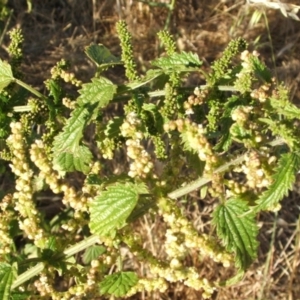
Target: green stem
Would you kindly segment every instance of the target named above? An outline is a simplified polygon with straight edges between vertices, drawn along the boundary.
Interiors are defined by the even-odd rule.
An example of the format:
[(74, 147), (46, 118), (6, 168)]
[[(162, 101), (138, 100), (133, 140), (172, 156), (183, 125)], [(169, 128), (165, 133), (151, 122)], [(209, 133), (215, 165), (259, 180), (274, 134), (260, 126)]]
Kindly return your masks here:
[(21, 86), (23, 87), (30, 92), (38, 97), (38, 98), (45, 99), (46, 97), (35, 89), (33, 88), (29, 85), (18, 79), (14, 79), (15, 83), (16, 83)]
[(72, 246), (63, 252), (66, 257), (66, 258), (70, 257), (79, 252), (97, 243), (101, 243), (100, 242), (99, 236), (95, 235), (93, 235)]
[[(83, 250), (95, 244), (100, 242), (99, 238), (97, 235), (93, 235), (70, 247), (63, 252), (58, 258), (62, 258), (66, 259)], [(42, 261), (41, 263), (39, 263), (35, 266), (26, 271), (17, 277), (17, 278), (13, 283), (11, 287), (11, 291), (12, 290), (19, 286), (31, 278), (37, 275), (44, 269), (45, 265)]]
[[(130, 91), (131, 92), (139, 87), (135, 86), (134, 88), (129, 89), (125, 89), (125, 91), (123, 92), (119, 92), (117, 95), (119, 96), (114, 97), (112, 101), (114, 103), (116, 103), (124, 101), (131, 99)], [(148, 92), (147, 94), (150, 98), (154, 98), (158, 97), (165, 96), (165, 90), (156, 90), (158, 91)], [(221, 91), (232, 91), (233, 93), (237, 89), (233, 86), (218, 86), (217, 88)], [(181, 93), (188, 92), (193, 93), (195, 89), (195, 87), (186, 87), (182, 88), (178, 88), (177, 91)], [(206, 90), (204, 89), (211, 87), (208, 85), (201, 85), (197, 87), (201, 90)], [(128, 95), (122, 95), (126, 93), (128, 93)], [(142, 86), (142, 84), (139, 86)], [(125, 88), (127, 87), (126, 85)]]
[(13, 12), (13, 10), (10, 10), (8, 18), (6, 21), (5, 26), (1, 34), (0, 39), (0, 45), (2, 45), (3, 39), (7, 32), (7, 30), (9, 26)]
[[(211, 177), (207, 178), (206, 177), (202, 177), (185, 186), (178, 189), (168, 194), (168, 197), (172, 199), (176, 199), (183, 196), (188, 194), (193, 191), (205, 185), (211, 181), (212, 179)], [(222, 173), (222, 172), (226, 171), (231, 168), (231, 167), (241, 163), (245, 158), (247, 154), (242, 154), (233, 160), (221, 166), (214, 171), (214, 174)], [(273, 147), (284, 143), (283, 139), (279, 138), (269, 143), (270, 146)]]
[(15, 106), (13, 107), (13, 111), (18, 112), (25, 112), (33, 110), (31, 109), (33, 108), (27, 105), (22, 105), (24, 106)]
[(171, 3), (167, 6), (169, 7), (169, 11), (167, 16), (164, 28), (164, 30), (167, 30), (169, 26), (171, 18), (171, 16), (175, 7), (176, 0), (171, 0)]
[(43, 270), (45, 266), (43, 262), (42, 262), (40, 263), (39, 263), (35, 266), (26, 271), (17, 277), (17, 278), (13, 283), (11, 287), (11, 291), (12, 290), (14, 289), (38, 274)]

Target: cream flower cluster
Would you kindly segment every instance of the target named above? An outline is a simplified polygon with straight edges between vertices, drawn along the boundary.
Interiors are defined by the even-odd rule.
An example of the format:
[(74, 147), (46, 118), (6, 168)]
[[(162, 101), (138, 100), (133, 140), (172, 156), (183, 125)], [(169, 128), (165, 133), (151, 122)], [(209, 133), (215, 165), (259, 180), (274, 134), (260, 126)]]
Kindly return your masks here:
[(168, 285), (165, 279), (160, 277), (158, 278), (141, 278), (139, 279), (137, 284), (133, 287), (130, 290), (126, 295), (126, 297), (129, 297), (136, 294), (136, 293), (145, 291), (149, 292), (156, 291), (163, 293), (167, 290), (168, 286)]
[[(258, 100), (259, 102), (264, 103), (267, 99), (270, 96), (268, 92), (270, 91), (271, 85), (269, 84), (263, 84), (265, 85), (261, 85), (258, 89), (254, 89), (251, 93), (251, 97)], [(274, 78), (273, 80), (275, 80)]]
[(64, 80), (66, 83), (70, 83), (69, 82), (77, 87), (81, 87), (82, 86), (82, 82), (76, 78), (74, 73), (65, 71), (63, 68), (66, 66), (66, 62), (64, 61), (62, 61), (59, 63), (51, 69), (51, 77), (54, 79), (60, 78)]
[(10, 125), (12, 134), (8, 137), (7, 142), (14, 157), (10, 166), (17, 177), (15, 187), (17, 191), (12, 195), (15, 200), (15, 210), (19, 212), (20, 216), (19, 222), (19, 226), (24, 232), (28, 238), (34, 241), (37, 246), (42, 247), (45, 243), (47, 238), (44, 232), (40, 226), (40, 222), (39, 213), (35, 206), (33, 199), (33, 189), (32, 185), (33, 179), (33, 172), (30, 168), (28, 160), (28, 155), (26, 147), (25, 137), (23, 131), (23, 127), (20, 122), (12, 122)]
[(152, 171), (154, 166), (150, 156), (146, 150), (145, 150), (141, 144), (140, 140), (136, 139), (137, 140), (129, 139), (126, 142), (127, 150), (127, 154), (130, 159), (132, 159), (132, 162), (130, 164), (130, 169), (128, 173), (129, 176), (135, 178), (133, 177), (143, 178), (147, 177), (150, 172)]
[[(54, 291), (52, 284), (54, 283), (49, 278), (50, 277), (43, 273), (42, 273), (39, 278), (39, 279), (34, 282), (34, 285), (39, 293), (41, 297), (49, 296), (55, 293), (55, 289)], [(50, 282), (48, 281), (50, 280)]]
[(181, 133), (182, 138), (187, 146), (189, 148), (193, 151), (197, 152), (199, 159), (206, 162), (205, 166), (205, 170), (207, 173), (211, 173), (215, 167), (218, 162), (218, 158), (213, 152), (212, 146), (207, 139), (205, 135), (205, 130), (202, 125), (199, 125), (190, 121), (189, 119), (179, 119), (175, 121), (171, 121), (163, 126), (166, 132), (178, 129), (177, 130)]
[[(161, 209), (159, 213), (163, 216), (164, 220), (170, 227), (169, 231), (166, 233), (171, 236), (177, 236), (179, 234), (185, 238), (181, 242), (184, 246), (185, 249), (194, 249), (200, 252), (202, 256), (207, 256), (216, 262), (220, 262), (226, 267), (230, 266), (230, 263), (232, 260), (231, 256), (227, 253), (219, 246), (215, 240), (211, 238), (204, 234), (199, 235), (197, 231), (187, 219), (181, 215), (181, 213), (178, 208), (174, 206), (167, 200), (161, 199), (159, 206)], [(182, 247), (177, 250), (179, 254)], [(179, 256), (175, 257), (179, 259)]]
[(30, 155), (31, 159), (40, 170), (40, 177), (43, 178), (53, 192), (57, 194), (62, 192), (64, 193), (63, 202), (66, 206), (70, 206), (76, 211), (84, 212), (88, 210), (88, 204), (89, 198), (85, 195), (78, 193), (74, 187), (70, 186), (66, 183), (62, 182), (60, 179), (59, 173), (53, 169), (52, 165), (46, 153), (44, 143), (40, 140), (36, 140), (32, 145), (30, 151)]
[[(270, 164), (274, 164), (277, 158), (273, 157), (268, 157), (268, 154), (259, 153), (255, 151), (252, 151), (247, 154), (245, 158), (245, 163), (241, 167), (242, 171), (246, 174), (247, 182), (248, 186), (253, 189), (257, 188), (259, 189), (267, 187), (272, 183), (271, 177), (268, 171), (265, 167), (266, 164), (270, 168)], [(262, 163), (265, 161), (267, 163)]]
[(259, 53), (257, 51), (253, 51), (251, 54), (248, 50), (246, 50), (241, 53), (241, 58), (242, 62), (241, 64), (242, 68), (240, 72), (236, 75), (237, 77), (235, 84), (236, 89), (242, 93), (248, 92), (251, 91), (252, 87), (251, 88), (252, 83), (253, 71), (253, 65), (251, 61), (252, 56), (253, 57), (258, 57)]
[(196, 88), (194, 92), (194, 95), (190, 95), (187, 100), (183, 104), (183, 106), (185, 110), (185, 114), (188, 115), (192, 114), (194, 113), (193, 108), (193, 106), (200, 105), (204, 102), (204, 100), (207, 95), (207, 91), (203, 90), (201, 90), (198, 88)]
[(141, 121), (138, 117), (136, 113), (132, 112), (127, 115), (127, 116), (121, 127), (121, 136), (128, 138), (126, 142), (127, 150), (127, 156), (132, 160), (130, 164), (130, 169), (128, 173), (129, 176), (132, 177), (146, 178), (153, 169), (154, 165), (149, 154), (142, 145), (141, 141), (144, 136), (143, 132), (138, 129), (141, 125)]
[(12, 212), (10, 208), (13, 204), (13, 199), (12, 194), (6, 194), (1, 201), (0, 206), (0, 257), (0, 261), (2, 261), (2, 256), (11, 252), (11, 247), (14, 243), (10, 236), (10, 224), (14, 217), (14, 212)]

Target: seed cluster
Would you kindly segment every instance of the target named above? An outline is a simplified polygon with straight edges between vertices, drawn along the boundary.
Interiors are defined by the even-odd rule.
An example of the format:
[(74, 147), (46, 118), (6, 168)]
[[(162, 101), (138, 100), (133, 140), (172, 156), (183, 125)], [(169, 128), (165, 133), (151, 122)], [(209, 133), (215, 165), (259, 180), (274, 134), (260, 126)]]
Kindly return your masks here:
[[(251, 95), (252, 98), (257, 100), (262, 103), (266, 102), (267, 98), (270, 97), (269, 93), (271, 90), (271, 84), (266, 83), (262, 85), (257, 89), (252, 90)], [(271, 79), (274, 81), (275, 81), (275, 78)]]
[(208, 140), (205, 135), (205, 130), (202, 125), (199, 125), (190, 121), (189, 119), (178, 119), (178, 120), (170, 122), (164, 125), (164, 130), (168, 132), (168, 131), (172, 131), (177, 129), (181, 134), (182, 139), (187, 149), (197, 153), (200, 160), (205, 161), (204, 174), (212, 177), (212, 184), (209, 190), (213, 197), (217, 197), (223, 193), (223, 178), (220, 174), (218, 175), (214, 174), (213, 172), (220, 163), (218, 156), (214, 152), (212, 146)]
[(59, 78), (63, 79), (66, 83), (70, 83), (77, 87), (81, 87), (82, 86), (82, 82), (80, 80), (76, 79), (75, 74), (71, 72), (68, 72), (65, 70), (69, 68), (68, 63), (64, 60), (62, 60), (55, 65), (51, 70), (51, 78), (55, 80), (59, 79)]
[(76, 105), (76, 101), (72, 101), (70, 98), (66, 97), (65, 96), (62, 100), (63, 105), (72, 110), (75, 109)]
[(187, 115), (194, 114), (194, 112), (193, 107), (199, 105), (203, 104), (207, 95), (207, 90), (201, 90), (197, 87), (194, 91), (194, 95), (190, 95), (187, 100), (183, 104), (183, 106), (185, 110), (185, 114)]
[(267, 153), (259, 153), (255, 151), (251, 151), (246, 155), (245, 159), (245, 163), (241, 167), (244, 174), (246, 174), (247, 184), (251, 189), (259, 189), (268, 187), (272, 182), (271, 176), (270, 175), (271, 165), (273, 166), (277, 158), (271, 156)]
[(40, 170), (40, 177), (43, 178), (53, 192), (57, 194), (63, 192), (64, 196), (62, 201), (66, 206), (70, 206), (76, 211), (84, 212), (88, 210), (87, 202), (89, 200), (87, 196), (81, 195), (77, 192), (75, 188), (62, 181), (61, 181), (59, 173), (53, 169), (52, 165), (46, 153), (44, 144), (41, 140), (37, 140), (31, 145), (30, 154), (30, 158)]
[(237, 138), (238, 140), (243, 142), (246, 148), (251, 148), (256, 147), (260, 144), (265, 140), (264, 136), (262, 135), (262, 131), (261, 126), (257, 119), (262, 116), (264, 112), (262, 108), (251, 106), (238, 106), (233, 110), (231, 114), (232, 120), (236, 122), (231, 126), (230, 131), (233, 137)]
[(34, 285), (39, 293), (41, 297), (49, 296), (50, 295), (55, 294), (55, 290), (53, 288), (53, 279), (46, 274), (44, 273), (42, 273), (39, 277), (39, 279), (34, 282)]
[(146, 178), (150, 173), (153, 169), (154, 166), (150, 156), (146, 150), (143, 147), (140, 142), (140, 140), (136, 140), (130, 139), (126, 141), (127, 151), (127, 156), (133, 160), (130, 164), (130, 169), (128, 173), (130, 177)]
[(146, 291), (148, 292), (159, 291), (162, 293), (163, 293), (167, 290), (168, 286), (168, 285), (165, 279), (160, 277), (156, 278), (141, 278), (139, 279), (137, 284), (132, 288), (130, 290), (126, 295), (126, 297), (129, 297), (136, 294), (136, 293)]
[(10, 236), (10, 226), (11, 220), (15, 219), (15, 214), (13, 210), (10, 209), (13, 207), (13, 195), (11, 194), (6, 194), (1, 201), (0, 206), (0, 212), (1, 216), (0, 223), (0, 234), (1, 238), (0, 249), (0, 262), (3, 259), (5, 254), (9, 254), (11, 252), (11, 248), (14, 242), (12, 238)]
[(146, 262), (155, 278), (144, 280), (143, 278), (139, 280), (138, 284), (130, 290), (127, 296), (133, 295), (135, 293), (146, 289), (150, 291), (157, 289), (162, 292), (166, 290), (167, 286), (167, 282), (183, 282), (184, 284), (197, 290), (203, 289), (203, 298), (207, 299), (210, 298), (215, 289), (215, 285), (204, 279), (200, 278), (199, 274), (194, 267), (185, 267), (184, 260), (189, 250), (192, 249), (200, 252), (201, 256), (208, 256), (217, 262), (221, 262), (226, 267), (230, 265), (232, 261), (232, 257), (224, 251), (224, 249), (218, 245), (217, 241), (212, 238), (205, 235), (200, 235), (193, 227), (190, 221), (183, 217), (179, 208), (171, 200), (161, 197), (158, 201), (159, 215), (162, 216), (169, 228), (166, 232), (166, 240), (164, 244), (165, 252), (167, 255), (167, 259), (161, 260), (157, 258), (148, 250), (141, 246), (142, 242), (131, 233), (128, 233), (124, 238), (124, 242), (128, 245), (132, 252), (138, 259)]
[(15, 205), (14, 209), (19, 212), (20, 216), (19, 221), (19, 226), (24, 232), (29, 239), (34, 241), (37, 246), (42, 247), (46, 244), (47, 239), (46, 235), (40, 225), (40, 218), (38, 210), (37, 210), (33, 201), (33, 172), (30, 167), (28, 160), (28, 155), (26, 147), (26, 143), (22, 124), (18, 122), (10, 124), (12, 134), (7, 138), (7, 143), (9, 146), (14, 157), (10, 166), (13, 172), (17, 176), (15, 187), (17, 191), (12, 195), (15, 200)]
[(207, 171), (212, 171), (214, 166), (217, 164), (218, 160), (217, 156), (213, 152), (211, 145), (205, 136), (205, 130), (202, 126), (192, 122), (188, 119), (179, 119), (175, 121), (171, 121), (164, 126), (165, 131), (175, 130), (177, 129), (181, 134), (183, 140), (188, 148), (198, 154), (199, 159), (206, 162), (205, 169)]
[[(172, 204), (169, 200), (165, 199), (160, 199), (158, 204), (160, 209), (159, 214), (163, 216), (164, 220), (170, 227), (170, 229), (167, 233), (170, 237), (174, 236), (173, 240), (177, 240), (178, 235), (184, 238), (178, 242), (182, 243), (188, 249), (195, 249), (200, 251), (203, 256), (207, 256), (217, 262), (221, 262), (225, 268), (229, 266), (232, 259), (222, 248), (218, 246), (217, 242), (210, 238), (204, 234), (200, 235), (197, 231), (187, 219), (183, 217), (178, 207)], [(180, 248), (175, 250), (177, 253), (181, 253), (182, 245)], [(172, 242), (171, 246), (175, 246)], [(180, 259), (180, 256), (175, 257)], [(172, 248), (171, 250), (173, 253), (174, 251)]]
[(141, 141), (144, 137), (143, 133), (138, 129), (141, 125), (141, 121), (138, 117), (136, 113), (131, 112), (127, 116), (126, 120), (123, 123), (121, 127), (121, 135), (128, 138), (126, 142), (127, 150), (127, 156), (132, 160), (130, 164), (130, 169), (128, 173), (129, 176), (134, 178), (135, 177), (146, 178), (150, 173), (153, 169), (154, 166), (150, 156), (147, 152), (142, 145)]

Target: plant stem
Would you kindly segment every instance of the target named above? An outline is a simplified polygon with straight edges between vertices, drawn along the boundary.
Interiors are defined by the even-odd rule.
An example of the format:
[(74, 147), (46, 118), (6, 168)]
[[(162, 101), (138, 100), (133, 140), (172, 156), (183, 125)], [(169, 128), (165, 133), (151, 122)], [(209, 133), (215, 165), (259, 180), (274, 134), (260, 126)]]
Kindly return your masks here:
[[(111, 102), (114, 103), (122, 102), (128, 100), (132, 99), (131, 98), (130, 92), (138, 88), (139, 87), (134, 87), (136, 88), (129, 89), (127, 95), (123, 95), (127, 92), (122, 92), (118, 93), (116, 97), (115, 96)], [(148, 92), (147, 94), (150, 98), (154, 98), (164, 96), (165, 94), (165, 90), (156, 90), (158, 91)], [(190, 92), (188, 93), (193, 93), (195, 89), (195, 87), (185, 87), (183, 88), (178, 88), (177, 91), (181, 93)], [(232, 92), (236, 91), (236, 88), (232, 86), (218, 86), (217, 88), (221, 91), (232, 91)], [(209, 87), (208, 85), (201, 85), (197, 87), (201, 90), (203, 90)]]
[[(97, 235), (93, 235), (72, 246), (65, 250), (59, 257), (66, 259), (83, 250), (95, 244), (100, 242), (99, 238)], [(39, 263), (35, 266), (26, 271), (17, 277), (17, 278), (13, 283), (11, 287), (11, 291), (12, 290), (19, 286), (31, 278), (35, 276), (41, 272), (44, 269), (45, 265), (42, 261), (41, 263)]]
[[(202, 177), (185, 186), (178, 189), (168, 194), (168, 197), (172, 199), (176, 199), (190, 193), (191, 192), (197, 189), (198, 189), (211, 181), (212, 179), (211, 177), (207, 178), (208, 177)], [(231, 167), (240, 163), (245, 159), (246, 155), (247, 154), (242, 154), (233, 160), (221, 166), (214, 171), (214, 174), (222, 173), (223, 172), (231, 168)], [(279, 138), (269, 143), (270, 146), (273, 147), (284, 143), (283, 139)]]
[(24, 112), (31, 111), (32, 109), (31, 107), (27, 105), (22, 105), (24, 106), (14, 106), (13, 109), (14, 112)]
[(167, 30), (170, 24), (171, 16), (175, 7), (176, 0), (171, 0), (171, 2), (168, 6), (169, 10), (166, 20), (164, 28), (164, 30)]
[(38, 97), (38, 98), (45, 99), (46, 97), (35, 89), (31, 87), (31, 86), (18, 79), (14, 79), (14, 82), (23, 87), (30, 92)]
[(44, 268), (45, 266), (43, 262), (41, 262), (36, 265), (23, 273), (17, 277), (17, 278), (13, 283), (11, 286), (11, 290), (12, 290), (19, 286), (31, 278), (35, 276), (41, 272)]

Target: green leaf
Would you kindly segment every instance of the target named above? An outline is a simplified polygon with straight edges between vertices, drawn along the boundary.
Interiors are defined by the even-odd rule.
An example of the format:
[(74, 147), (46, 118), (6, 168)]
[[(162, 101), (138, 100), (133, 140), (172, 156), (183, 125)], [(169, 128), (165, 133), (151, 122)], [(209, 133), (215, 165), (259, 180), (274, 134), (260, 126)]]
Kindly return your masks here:
[(230, 199), (217, 207), (213, 213), (213, 222), (217, 228), (217, 234), (222, 240), (227, 250), (236, 254), (236, 266), (244, 270), (251, 264), (252, 260), (256, 257), (257, 253), (256, 253), (258, 245), (257, 239), (258, 229), (256, 222), (254, 213), (249, 213), (249, 208), (246, 202), (236, 199)]
[(251, 61), (253, 68), (253, 70), (256, 76), (264, 81), (269, 82), (271, 82), (272, 77), (272, 73), (270, 71), (263, 62), (261, 62), (259, 58), (255, 56), (251, 56)]
[(146, 74), (143, 78), (138, 81), (135, 81), (128, 84), (124, 87), (124, 92), (130, 90), (134, 90), (139, 88), (151, 82), (159, 77), (163, 75), (163, 73), (161, 70), (155, 69), (156, 70), (151, 69), (149, 70), (148, 70)]
[(64, 94), (64, 92), (62, 88), (58, 83), (56, 80), (50, 79), (49, 82), (50, 95), (53, 96), (54, 100), (55, 105), (56, 104), (60, 103), (62, 98), (63, 98)]
[(19, 291), (15, 292), (13, 291), (11, 294), (11, 298), (9, 299), (14, 300), (26, 300), (30, 299), (30, 296), (32, 296), (32, 292)]
[(187, 151), (189, 151), (195, 154), (197, 154), (199, 150), (198, 144), (198, 136), (191, 132), (192, 131), (186, 130), (188, 131), (184, 131), (180, 134), (182, 141), (184, 150)]
[(272, 98), (270, 100), (270, 104), (277, 112), (277, 113), (286, 117), (289, 119), (299, 119), (300, 117), (300, 109), (292, 103), (289, 101), (280, 100)]
[(241, 270), (239, 270), (237, 274), (230, 278), (224, 281), (219, 282), (220, 286), (229, 286), (239, 283), (243, 278), (245, 274), (245, 271)]
[(83, 131), (85, 127), (89, 121), (91, 117), (93, 110), (87, 108), (87, 106), (83, 106), (76, 109), (71, 113), (71, 117), (68, 119), (66, 124), (63, 130), (60, 134), (55, 137), (52, 150), (53, 154), (53, 164), (55, 169), (61, 171), (67, 171), (71, 172), (76, 170), (84, 173), (88, 173), (89, 169), (89, 165), (92, 159), (92, 154), (89, 149), (85, 146), (80, 144), (81, 140), (83, 136)]
[(105, 278), (100, 284), (100, 292), (102, 295), (106, 294), (115, 296), (116, 297), (122, 297), (126, 295), (131, 288), (137, 284), (138, 280), (138, 279), (137, 275), (133, 272), (119, 272), (114, 274), (108, 275)]
[(92, 245), (92, 246), (86, 249), (83, 255), (82, 260), (85, 265), (90, 264), (92, 260), (96, 259), (104, 253), (106, 252), (106, 247), (97, 245)]
[(3, 61), (0, 58), (0, 91), (2, 90), (11, 83), (14, 79), (11, 67), (7, 62)]
[(104, 181), (102, 177), (101, 179), (97, 174), (89, 174), (86, 178), (86, 183), (89, 185), (93, 185), (100, 186), (103, 182)]
[(203, 64), (202, 63), (199, 59), (198, 55), (194, 53), (188, 52), (184, 52), (184, 51), (180, 53), (173, 53), (172, 55), (165, 57), (161, 57), (153, 61), (152, 64), (154, 66), (164, 69), (164, 70), (175, 71), (182, 69), (182, 67), (199, 67)]
[(231, 136), (230, 132), (225, 132), (227, 133), (224, 133), (218, 142), (214, 147), (214, 150), (219, 151), (228, 151), (230, 147), (232, 144), (232, 134)]
[(259, 118), (259, 122), (260, 121), (268, 125), (269, 128), (274, 136), (279, 136), (283, 138), (285, 142), (289, 145), (289, 147), (293, 148), (296, 143), (297, 143), (299, 138), (295, 135), (294, 130), (295, 129), (288, 124), (285, 124), (285, 120), (282, 120), (280, 123), (271, 119), (265, 118)]
[(242, 140), (247, 139), (251, 138), (251, 132), (248, 130), (247, 130), (242, 126), (237, 123), (234, 123), (230, 128), (230, 133), (232, 138), (237, 141), (244, 141)]
[(152, 197), (147, 197), (140, 197), (137, 203), (137, 204), (127, 219), (127, 222), (130, 223), (134, 222), (136, 220), (145, 214), (150, 210), (148, 209), (154, 208), (156, 204)]
[(11, 290), (11, 286), (13, 282), (17, 277), (17, 270), (15, 265), (12, 265), (12, 266), (6, 263), (1, 263), (0, 266), (0, 298), (4, 300), (9, 299), (10, 299)]
[(112, 236), (115, 234), (115, 230), (122, 228), (126, 224), (126, 220), (129, 216), (138, 202), (139, 194), (147, 192), (146, 187), (142, 184), (135, 185), (130, 183), (125, 184), (117, 184), (108, 186), (107, 190), (101, 193), (90, 205), (90, 225), (91, 232), (97, 234), (101, 236), (107, 235)]
[(101, 78), (94, 78), (93, 77), (92, 82), (84, 84), (83, 85), (81, 90), (79, 90), (80, 95), (77, 100), (77, 102), (81, 107), (85, 104), (93, 104), (97, 103), (97, 108), (102, 108), (106, 106), (113, 98), (113, 97), (116, 92), (117, 86), (115, 85), (109, 80), (103, 77), (99, 77)]
[(101, 44), (96, 44), (92, 43), (92, 44), (85, 48), (85, 52), (88, 57), (98, 66), (113, 66), (118, 64), (122, 64), (121, 60), (113, 55), (111, 53), (108, 48)]
[(201, 161), (199, 158), (198, 154), (194, 153), (190, 151), (187, 151), (186, 153), (187, 163), (188, 165), (191, 169), (195, 170), (198, 176), (202, 176), (204, 170), (205, 164), (205, 162)]
[(143, 121), (144, 121), (146, 126), (149, 133), (154, 135), (158, 133), (158, 132), (162, 132), (163, 128), (163, 118), (160, 112), (159, 111), (159, 107), (156, 105), (152, 103), (144, 103), (142, 107)]
[(271, 210), (276, 209), (278, 204), (283, 198), (283, 197), (287, 195), (289, 190), (291, 190), (294, 182), (295, 182), (295, 174), (299, 171), (300, 165), (300, 158), (299, 153), (295, 153), (291, 152), (293, 153), (288, 153), (282, 154), (278, 162), (278, 165), (276, 169), (276, 173), (273, 176), (273, 182), (268, 190), (262, 193), (262, 194), (256, 202), (258, 204), (254, 211), (265, 210)]
[(105, 135), (109, 138), (114, 138), (118, 137), (118, 136), (120, 132), (120, 128), (124, 121), (124, 117), (115, 117), (111, 119), (108, 122), (104, 131)]

